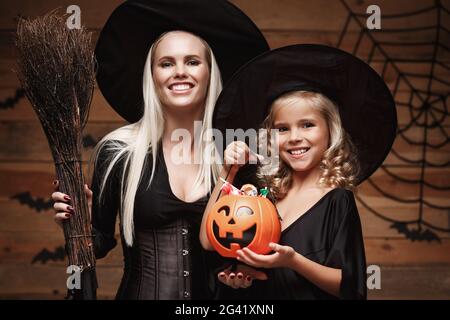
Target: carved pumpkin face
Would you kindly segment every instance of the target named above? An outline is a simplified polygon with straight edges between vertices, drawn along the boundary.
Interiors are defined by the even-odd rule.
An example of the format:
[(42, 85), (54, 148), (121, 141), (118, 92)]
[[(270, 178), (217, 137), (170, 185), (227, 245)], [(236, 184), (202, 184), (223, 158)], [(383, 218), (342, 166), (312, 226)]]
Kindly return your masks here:
[(266, 198), (253, 196), (227, 195), (219, 199), (212, 208), (208, 215), (206, 223), (206, 229), (208, 238), (211, 244), (218, 253), (225, 257), (237, 257), (236, 251), (246, 247), (257, 253), (262, 254), (270, 253), (271, 249), (267, 246), (271, 242), (278, 242), (280, 237), (281, 227), (276, 209), (272, 202)]

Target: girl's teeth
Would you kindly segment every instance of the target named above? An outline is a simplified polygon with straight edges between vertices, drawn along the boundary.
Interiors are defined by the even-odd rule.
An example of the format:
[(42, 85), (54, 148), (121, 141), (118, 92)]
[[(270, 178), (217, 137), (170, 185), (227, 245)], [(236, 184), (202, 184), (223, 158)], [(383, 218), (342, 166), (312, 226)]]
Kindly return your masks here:
[(296, 155), (300, 155), (306, 153), (308, 149), (300, 149), (298, 150), (291, 150), (291, 154)]

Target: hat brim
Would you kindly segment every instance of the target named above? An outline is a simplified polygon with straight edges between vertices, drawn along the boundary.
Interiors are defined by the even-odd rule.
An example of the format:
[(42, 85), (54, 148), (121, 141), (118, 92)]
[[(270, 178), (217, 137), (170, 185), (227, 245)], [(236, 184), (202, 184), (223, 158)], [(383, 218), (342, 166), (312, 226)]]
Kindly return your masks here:
[(218, 99), (213, 118), (213, 126), (223, 132), (227, 129), (241, 129), (259, 128), (267, 116), (274, 99), (284, 93), (306, 88), (323, 93), (338, 105), (343, 127), (350, 136), (357, 149), (361, 170), (358, 179), (359, 184), (373, 174), (386, 158), (395, 139), (397, 126), (397, 117), (394, 99), (382, 78), (367, 64), (355, 56), (338, 49), (322, 45), (302, 44), (276, 49), (258, 56), (239, 70), (227, 84)]
[(124, 3), (114, 10), (101, 32), (97, 43), (95, 52), (98, 63), (97, 82), (102, 93), (110, 105), (124, 118), (130, 122), (136, 122), (142, 117), (143, 111), (142, 77), (147, 54), (153, 42), (163, 33), (175, 30), (189, 31), (203, 38), (210, 46), (216, 58), (224, 84), (238, 68), (262, 52), (268, 51), (269, 47), (263, 35), (253, 22), (240, 10), (235, 6), (227, 1), (219, 0), (212, 1), (198, 0), (131, 0)]

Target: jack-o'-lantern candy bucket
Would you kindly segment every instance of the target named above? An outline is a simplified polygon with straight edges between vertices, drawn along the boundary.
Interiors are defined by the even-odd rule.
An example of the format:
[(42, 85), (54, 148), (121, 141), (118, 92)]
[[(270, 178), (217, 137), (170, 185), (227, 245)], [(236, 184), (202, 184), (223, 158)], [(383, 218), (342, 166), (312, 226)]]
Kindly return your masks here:
[(211, 244), (218, 253), (224, 257), (237, 258), (236, 250), (246, 247), (259, 254), (266, 254), (272, 251), (268, 245), (271, 242), (278, 242), (280, 238), (281, 228), (278, 213), (273, 203), (267, 198), (259, 196), (253, 196), (230, 194), (222, 197), (216, 202), (207, 216), (206, 227), (207, 236)]

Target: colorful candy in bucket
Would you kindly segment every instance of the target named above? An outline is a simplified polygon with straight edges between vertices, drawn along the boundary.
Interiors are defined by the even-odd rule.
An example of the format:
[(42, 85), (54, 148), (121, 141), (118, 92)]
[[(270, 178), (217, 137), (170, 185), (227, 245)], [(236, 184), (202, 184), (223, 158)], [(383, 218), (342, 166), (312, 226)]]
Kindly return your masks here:
[(236, 250), (246, 247), (259, 254), (266, 254), (272, 251), (268, 245), (271, 242), (278, 242), (281, 234), (281, 227), (277, 210), (273, 203), (265, 195), (257, 196), (257, 189), (253, 185), (247, 184), (243, 186), (240, 190), (231, 184), (223, 180), (222, 190), (226, 195), (222, 197), (216, 202), (207, 216), (206, 227), (207, 236), (211, 244), (218, 253), (225, 257), (237, 258)]
[(232, 194), (237, 195), (241, 195), (243, 194), (242, 191), (237, 188), (230, 183), (221, 178), (222, 182), (223, 180), (223, 184), (221, 188), (221, 189), (224, 193), (228, 195)]
[(249, 196), (257, 196), (258, 194), (257, 188), (254, 185), (250, 184), (244, 184), (241, 188), (240, 190), (246, 195)]

